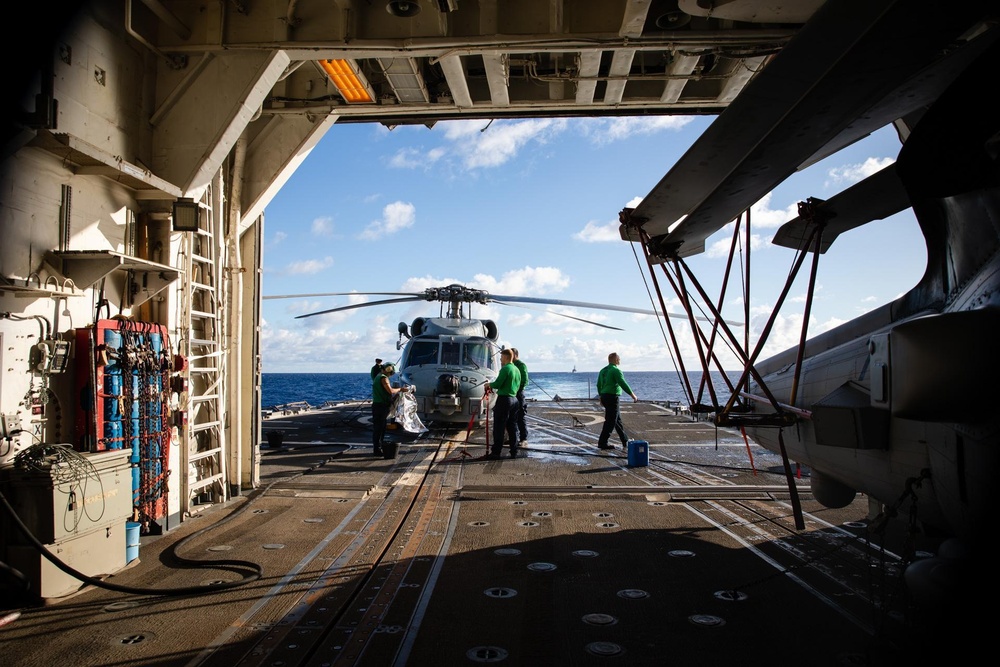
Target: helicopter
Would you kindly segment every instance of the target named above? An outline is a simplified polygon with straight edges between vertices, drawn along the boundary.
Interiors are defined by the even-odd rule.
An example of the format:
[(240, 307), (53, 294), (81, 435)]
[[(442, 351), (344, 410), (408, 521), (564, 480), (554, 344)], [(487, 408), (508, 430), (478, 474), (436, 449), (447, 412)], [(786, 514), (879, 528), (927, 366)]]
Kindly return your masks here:
[[(651, 271), (662, 270), (681, 299), (704, 302), (715, 315), (721, 314), (698, 284), (685, 260), (704, 251), (706, 238), (733, 222), (733, 237), (749, 232), (749, 207), (798, 170), (836, 152), (881, 127), (894, 126), (902, 146), (895, 163), (829, 199), (806, 198), (798, 204), (798, 215), (779, 229), (773, 243), (796, 250), (792, 272), (757, 345), (751, 345), (720, 323), (710, 333), (740, 351), (744, 371), (726, 403), (707, 399), (703, 409), (720, 425), (738, 427), (760, 445), (782, 456), (798, 528), (803, 527), (792, 467), (807, 466), (813, 498), (831, 509), (848, 505), (859, 492), (868, 496), (875, 528), (894, 516), (905, 516), (913, 532), (938, 539), (960, 553), (981, 553), (1000, 465), (1000, 415), (987, 388), (1000, 370), (996, 339), (1000, 318), (1000, 116), (980, 99), (983, 84), (993, 79), (1000, 63), (999, 29), (983, 3), (969, 3), (931, 19), (905, 3), (886, 3), (851, 14), (828, 2), (710, 126), (638, 205), (619, 212), (621, 239), (641, 245)], [(892, 302), (811, 338), (807, 329), (819, 261), (842, 234), (911, 207), (927, 245), (927, 267), (918, 284)], [(766, 359), (758, 358), (769, 328), (788, 291), (793, 273), (810, 266), (808, 292), (799, 345)], [(929, 564), (916, 561), (906, 573), (914, 591), (944, 588)], [(852, 63), (874, 62), (861, 77), (847, 75)], [(698, 358), (704, 369), (712, 362), (709, 345)]]
[[(479, 425), (497, 400), (492, 392), (484, 396), (484, 386), (496, 378), (500, 368), (498, 356), (501, 349), (498, 326), (494, 320), (471, 318), (472, 303), (484, 305), (491, 303), (530, 308), (520, 304), (544, 304), (597, 309), (659, 316), (659, 311), (615, 305), (546, 298), (491, 294), (487, 291), (450, 283), (446, 286), (428, 288), (421, 292), (336, 292), (267, 296), (263, 299), (300, 298), (327, 296), (380, 295), (398, 297), (336, 307), (300, 315), (296, 319), (359, 308), (417, 301), (441, 302), (439, 317), (417, 317), (410, 324), (399, 322), (396, 349), (403, 351), (398, 365), (399, 381), (403, 386), (413, 386), (418, 415), (424, 423), (434, 423)], [(553, 311), (546, 311), (563, 317), (613, 330), (621, 328)], [(672, 317), (687, 317), (678, 313), (667, 313)]]

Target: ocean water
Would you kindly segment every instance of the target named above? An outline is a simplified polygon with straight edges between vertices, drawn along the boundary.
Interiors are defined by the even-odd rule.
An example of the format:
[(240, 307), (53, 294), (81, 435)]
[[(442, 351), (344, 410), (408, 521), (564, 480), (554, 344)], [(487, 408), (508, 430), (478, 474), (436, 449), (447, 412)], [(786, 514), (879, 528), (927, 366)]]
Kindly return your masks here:
[[(263, 373), (261, 406), (267, 408), (288, 403), (304, 401), (317, 408), (327, 401), (366, 400), (371, 397), (371, 379), (369, 373)], [(596, 384), (597, 372), (569, 372), (531, 373), (529, 368), (529, 385), (525, 392), (527, 399), (545, 400), (596, 397)], [(678, 374), (674, 372), (625, 372), (625, 378), (640, 399), (688, 403)], [(720, 372), (713, 372), (714, 384), (721, 403), (728, 400), (729, 392)], [(693, 390), (697, 392), (701, 374), (689, 373)], [(701, 403), (711, 403), (707, 389), (701, 399)], [(733, 381), (739, 378), (739, 372), (729, 372)]]

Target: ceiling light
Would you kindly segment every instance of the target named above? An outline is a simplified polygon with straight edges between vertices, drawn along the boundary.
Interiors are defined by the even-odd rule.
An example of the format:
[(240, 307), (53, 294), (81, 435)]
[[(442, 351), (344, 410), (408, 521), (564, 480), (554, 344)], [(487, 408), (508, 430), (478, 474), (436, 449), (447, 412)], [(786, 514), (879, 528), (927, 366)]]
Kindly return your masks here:
[(326, 73), (348, 103), (370, 103), (374, 101), (374, 95), (369, 84), (352, 61), (344, 60), (320, 60), (319, 64)]
[(378, 62), (386, 78), (392, 87), (400, 102), (407, 103), (428, 103), (431, 99), (423, 78), (420, 74), (416, 60), (412, 58), (393, 58), (391, 59), (379, 59)]

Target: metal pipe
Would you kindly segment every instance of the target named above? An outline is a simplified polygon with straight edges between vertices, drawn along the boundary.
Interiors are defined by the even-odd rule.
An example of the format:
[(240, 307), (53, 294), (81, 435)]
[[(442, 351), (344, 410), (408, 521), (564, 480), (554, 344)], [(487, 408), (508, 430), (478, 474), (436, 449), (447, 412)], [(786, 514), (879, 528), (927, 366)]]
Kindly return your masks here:
[(176, 33), (181, 39), (186, 40), (190, 38), (191, 34), (191, 30), (171, 13), (159, 0), (141, 0), (155, 15)]
[(239, 232), (241, 215), (242, 186), (247, 144), (246, 134), (242, 134), (236, 142), (229, 186), (227, 231), (226, 229), (228, 290), (226, 296), (229, 307), (224, 310), (229, 314), (228, 328), (230, 344), (227, 351), (227, 388), (230, 437), (228, 437), (230, 462), (228, 468), (230, 488), (233, 496), (241, 493), (242, 478), (243, 448), (246, 447), (252, 461), (252, 444), (243, 439), (242, 368), (243, 269), (241, 265)]
[[(556, 53), (571, 51), (602, 51), (620, 48), (635, 51), (653, 51), (703, 48), (718, 52), (720, 43), (730, 47), (776, 46), (789, 41), (795, 34), (795, 30), (755, 30), (712, 31), (679, 33), (666, 38), (624, 38), (616, 33), (595, 33), (576, 35), (571, 39), (552, 39), (550, 35), (499, 35), (479, 37), (472, 35), (448, 37), (410, 37), (398, 39), (364, 39), (312, 41), (276, 41), (185, 45), (171, 46), (171, 51), (188, 53), (211, 51), (226, 51), (271, 49), (293, 51), (317, 51), (306, 59), (351, 57), (352, 53), (364, 54), (365, 58), (389, 57), (405, 55), (430, 57), (437, 59), (451, 56), (474, 55), (485, 49), (521, 54), (526, 50)], [(414, 50), (429, 51), (442, 51), (437, 53), (409, 53)]]
[(128, 33), (153, 53), (175, 66), (177, 65), (177, 59), (168, 55), (161, 51), (132, 28), (132, 0), (126, 0), (125, 11), (125, 28)]

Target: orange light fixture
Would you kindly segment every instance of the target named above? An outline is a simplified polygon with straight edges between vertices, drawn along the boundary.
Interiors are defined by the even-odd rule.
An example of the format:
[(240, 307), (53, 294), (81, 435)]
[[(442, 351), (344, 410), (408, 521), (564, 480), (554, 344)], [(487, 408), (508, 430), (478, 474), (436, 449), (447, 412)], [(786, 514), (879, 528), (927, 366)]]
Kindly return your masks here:
[(339, 59), (337, 60), (320, 60), (319, 64), (326, 73), (348, 103), (370, 103), (374, 101), (374, 96), (368, 83), (352, 62), (347, 60)]

